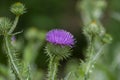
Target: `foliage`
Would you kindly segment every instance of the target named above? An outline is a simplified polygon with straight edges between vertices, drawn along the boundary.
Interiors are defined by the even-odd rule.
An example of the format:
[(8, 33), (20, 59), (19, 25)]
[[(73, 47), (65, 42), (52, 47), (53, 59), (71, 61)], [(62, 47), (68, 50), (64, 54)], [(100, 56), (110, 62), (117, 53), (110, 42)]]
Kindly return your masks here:
[[(53, 29), (53, 26), (62, 26), (59, 23), (63, 15), (68, 16), (68, 11), (70, 15), (71, 14), (69, 10), (73, 9), (72, 8), (64, 10), (69, 5), (65, 5), (71, 3), (73, 7), (73, 3), (76, 1), (63, 1), (59, 0), (43, 1), (39, 0), (26, 2), (28, 1), (23, 1), (25, 4), (18, 2), (14, 4), (10, 7), (10, 11), (16, 16), (14, 20), (7, 17), (0, 17), (0, 35), (1, 39), (0, 41), (1, 46), (0, 55), (1, 53), (0, 60), (0, 80), (119, 80), (120, 69), (120, 65), (119, 52), (120, 46), (119, 39), (120, 41), (119, 32), (119, 23), (120, 19), (119, 8), (118, 3), (116, 3), (117, 0), (114, 1), (110, 0), (109, 2), (104, 0), (78, 0), (74, 6), (76, 5), (77, 10), (81, 17), (82, 22), (81, 23), (79, 18), (78, 22), (83, 24), (81, 29), (82, 32), (79, 31), (76, 35), (80, 37), (75, 36), (76, 40), (75, 45), (69, 46), (71, 45), (66, 45), (54, 43), (47, 41), (46, 36), (47, 30)], [(84, 38), (80, 36), (81, 33), (84, 35), (87, 43), (86, 48), (83, 49), (83, 53), (78, 49), (75, 46), (82, 47), (84, 46), (76, 44), (83, 41), (77, 41), (77, 38)], [(67, 35), (62, 38), (61, 37), (60, 33), (55, 41), (61, 41), (57, 39), (62, 39), (63, 44), (66, 39), (71, 37)], [(78, 28), (74, 26), (67, 30), (73, 31), (73, 34), (77, 32), (73, 30)], [(84, 55), (81, 59), (80, 55), (76, 57), (76, 52), (80, 52)], [(5, 4), (3, 11), (1, 6), (1, 10), (0, 14), (4, 13), (5, 8)], [(27, 28), (26, 27), (32, 25), (36, 25), (35, 27)], [(63, 19), (63, 22), (67, 24), (67, 21)], [(14, 32), (22, 28), (22, 31)], [(22, 34), (25, 28), (26, 29), (23, 36)], [(55, 35), (51, 37), (56, 39)], [(73, 18), (72, 22), (75, 24)], [(27, 9), (25, 5), (28, 5)], [(39, 5), (39, 1), (40, 3), (42, 5)], [(43, 8), (44, 5), (45, 11)], [(19, 21), (20, 16), (21, 20)], [(24, 15), (22, 14), (27, 13)], [(81, 44), (85, 45), (84, 43)], [(69, 17), (66, 18), (69, 19)], [(6, 13), (8, 16), (7, 12)]]

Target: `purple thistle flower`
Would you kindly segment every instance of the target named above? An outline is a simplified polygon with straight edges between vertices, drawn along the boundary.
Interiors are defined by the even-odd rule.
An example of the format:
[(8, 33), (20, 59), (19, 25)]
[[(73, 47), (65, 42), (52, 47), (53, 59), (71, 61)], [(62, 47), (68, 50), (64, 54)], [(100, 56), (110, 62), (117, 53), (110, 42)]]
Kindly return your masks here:
[(61, 45), (71, 46), (70, 47), (74, 45), (75, 44), (73, 35), (71, 33), (61, 29), (54, 29), (50, 31), (49, 31), (46, 36), (46, 40), (51, 43)]

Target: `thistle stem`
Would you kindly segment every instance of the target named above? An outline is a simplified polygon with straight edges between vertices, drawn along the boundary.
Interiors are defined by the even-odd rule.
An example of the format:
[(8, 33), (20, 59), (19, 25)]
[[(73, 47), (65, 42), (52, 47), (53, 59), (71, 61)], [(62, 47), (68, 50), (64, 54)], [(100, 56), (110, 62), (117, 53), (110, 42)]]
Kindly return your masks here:
[(93, 59), (91, 59), (93, 55), (94, 49), (93, 44), (91, 39), (90, 44), (88, 50), (88, 54), (90, 54), (90, 58), (88, 62), (87, 67), (85, 73), (84, 80), (87, 80), (89, 77), (89, 72), (91, 65), (91, 60)]
[(93, 58), (92, 58), (91, 62), (93, 62), (97, 59), (98, 59), (101, 53), (104, 48), (105, 45), (103, 45)]
[(16, 16), (13, 24), (11, 28), (8, 33), (11, 34), (13, 32), (17, 25), (19, 18), (19, 16)]
[(50, 59), (49, 66), (48, 79), (49, 80), (56, 80), (57, 76), (56, 73), (57, 75), (58, 65), (58, 60), (55, 59), (55, 57), (51, 57)]
[[(100, 51), (99, 49), (95, 56), (91, 56), (90, 60), (89, 60), (85, 74), (84, 80), (88, 80), (89, 76), (89, 72), (91, 68), (92, 64), (93, 66), (96, 59), (97, 60), (99, 57), (105, 45), (103, 45), (100, 49)], [(91, 49), (92, 49), (92, 48), (91, 47)]]
[(11, 51), (9, 43), (8, 36), (5, 36), (5, 44), (8, 54), (9, 60), (11, 64), (11, 66), (15, 75), (17, 75), (17, 78), (20, 80), (22, 80), (20, 74), (19, 70), (16, 65), (14, 61), (14, 58)]

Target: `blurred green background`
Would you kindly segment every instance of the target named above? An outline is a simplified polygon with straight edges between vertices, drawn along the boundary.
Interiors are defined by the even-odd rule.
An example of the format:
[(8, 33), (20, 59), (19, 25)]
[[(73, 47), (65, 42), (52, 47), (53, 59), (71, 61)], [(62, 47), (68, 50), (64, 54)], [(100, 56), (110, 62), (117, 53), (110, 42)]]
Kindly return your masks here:
[[(73, 50), (73, 55), (70, 57), (78, 61), (81, 59), (84, 59), (84, 55), (83, 52), (85, 49), (87, 44), (81, 29), (83, 27), (83, 23), (82, 23), (80, 14), (77, 10), (76, 5), (78, 1), (79, 0), (0, 0), (0, 17), (4, 16), (9, 17), (13, 20), (14, 20), (14, 16), (10, 11), (10, 5), (14, 3), (15, 2), (20, 2), (24, 3), (27, 8), (27, 13), (23, 14), (20, 19), (17, 27), (15, 31), (19, 31), (24, 30), (24, 33), (20, 34), (18, 37), (18, 39), (22, 39), (23, 40), (23, 44), (26, 45), (26, 41), (27, 41), (24, 37), (20, 37), (20, 36), (24, 36), (25, 32), (31, 27), (34, 27), (40, 31), (47, 31), (54, 28), (61, 28), (65, 29), (75, 35), (76, 41), (77, 41), (76, 45)], [(106, 50), (106, 52), (103, 56), (104, 59), (101, 61), (104, 61), (99, 63), (101, 64), (98, 64), (98, 69), (103, 69), (105, 72), (107, 69), (107, 73), (111, 73), (109, 75), (111, 76), (112, 74), (112, 78), (107, 80), (119, 80), (120, 78), (118, 79), (116, 78), (117, 74), (119, 77), (120, 71), (117, 70), (120, 70), (120, 58), (119, 60), (120, 54), (120, 13), (120, 0), (106, 0), (107, 4), (107, 8), (105, 10), (104, 15), (101, 20), (103, 23), (104, 27), (105, 27), (107, 32), (112, 35), (113, 39), (112, 43), (110, 44)], [(2, 46), (3, 40), (1, 35), (0, 37), (0, 63), (3, 64), (7, 64), (7, 59), (5, 54), (2, 49), (3, 49), (3, 44)], [(46, 58), (43, 60), (42, 60), (39, 58), (37, 58), (36, 62), (39, 68), (41, 68), (46, 69), (47, 65), (46, 66), (47, 62), (44, 60), (48, 58)], [(67, 61), (65, 60), (66, 61), (62, 61), (61, 64), (65, 65)], [(117, 65), (116, 66), (114, 69), (113, 65)], [(41, 54), (40, 56), (44, 55), (45, 54)], [(42, 64), (43, 66), (40, 65)]]
[[(81, 29), (82, 25), (82, 22), (81, 22), (79, 13), (76, 10), (76, 6), (77, 0), (44, 0), (25, 0), (1, 0), (0, 5), (0, 15), (1, 17), (4, 16), (14, 19), (15, 16), (11, 13), (9, 9), (10, 9), (11, 4), (13, 4), (15, 2), (20, 2), (24, 3), (27, 8), (27, 13), (21, 16), (17, 27), (15, 31), (19, 31), (24, 30), (24, 32), (31, 27), (34, 27), (40, 30), (48, 31), (49, 30), (55, 28), (60, 28), (65, 29), (75, 35), (78, 46), (76, 44), (74, 52), (75, 51), (76, 51), (74, 56), (73, 57), (83, 58), (82, 53), (82, 49), (85, 47), (86, 43), (85, 39), (81, 37), (83, 37)], [(3, 53), (0, 59), (2, 60), (4, 59), (5, 55)], [(23, 32), (20, 36), (24, 35), (24, 33)], [(2, 38), (1, 41), (0, 39), (1, 43), (2, 43)], [(84, 44), (85, 42), (85, 46)], [(5, 61), (1, 61), (3, 62)], [(23, 38), (24, 40), (24, 37)]]

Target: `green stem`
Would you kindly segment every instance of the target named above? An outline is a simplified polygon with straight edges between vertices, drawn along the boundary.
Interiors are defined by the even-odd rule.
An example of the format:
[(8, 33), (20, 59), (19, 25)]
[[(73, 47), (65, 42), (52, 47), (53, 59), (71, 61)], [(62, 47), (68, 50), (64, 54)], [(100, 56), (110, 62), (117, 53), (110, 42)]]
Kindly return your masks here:
[(16, 16), (13, 24), (11, 28), (8, 33), (11, 34), (13, 32), (17, 25), (19, 18), (19, 16)]
[(5, 45), (7, 49), (9, 60), (12, 66), (14, 74), (17, 75), (18, 79), (21, 80), (22, 80), (20, 74), (19, 70), (16, 65), (14, 61), (14, 58), (11, 51), (9, 43), (8, 36), (5, 36)]
[(91, 61), (92, 63), (95, 62), (96, 59), (98, 59), (101, 53), (104, 48), (105, 45), (101, 46), (100, 50), (97, 52), (95, 56), (94, 55)]
[(92, 35), (91, 36), (89, 40), (89, 45), (87, 53), (88, 55), (89, 53), (88, 57), (89, 55), (88, 63), (86, 67), (87, 67), (85, 73), (84, 80), (88, 80), (89, 76), (89, 71), (92, 63), (91, 60), (92, 62), (92, 57), (94, 53), (94, 46), (93, 48), (94, 44), (94, 39)]
[(64, 79), (65, 80), (69, 80), (70, 77), (72, 73), (70, 71), (68, 74)]
[(94, 65), (95, 60), (98, 59), (104, 47), (104, 44), (98, 52), (97, 52), (95, 56), (91, 56), (90, 60), (89, 60), (85, 74), (85, 76), (84, 80), (88, 80), (89, 76), (89, 72), (91, 68), (92, 65)]
[(58, 64), (58, 60), (55, 59), (55, 57), (51, 57), (50, 59), (49, 66), (48, 79), (49, 80), (56, 80), (57, 76)]

